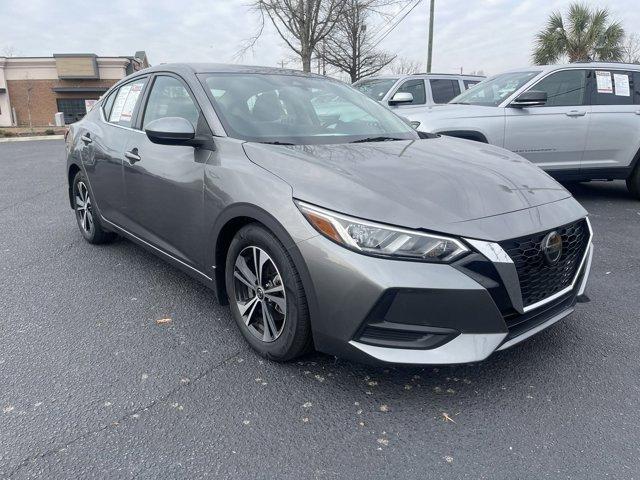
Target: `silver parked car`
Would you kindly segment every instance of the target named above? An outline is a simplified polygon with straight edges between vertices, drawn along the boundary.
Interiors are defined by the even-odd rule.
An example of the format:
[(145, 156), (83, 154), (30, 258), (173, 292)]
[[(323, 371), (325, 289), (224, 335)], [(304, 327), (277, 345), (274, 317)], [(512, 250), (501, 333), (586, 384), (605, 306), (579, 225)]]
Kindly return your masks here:
[(474, 362), (518, 343), (570, 314), (584, 295), (591, 263), (592, 233), (586, 212), (560, 184), (529, 162), (501, 148), (416, 132), (383, 106), (340, 82), (319, 76), (278, 69), (207, 64), (159, 65), (136, 73), (116, 84), (82, 120), (72, 125), (66, 138), (69, 200), (82, 236), (90, 243), (106, 243), (119, 234), (139, 244), (212, 288), (222, 304), (228, 303), (240, 332), (254, 349), (271, 360), (288, 360), (314, 347), (330, 354), (367, 361), (427, 364)]
[(448, 105), (402, 112), (419, 131), (439, 133), (494, 144), (508, 149), (525, 157), (558, 179), (575, 181), (625, 179), (631, 192), (640, 198), (640, 78), (640, 65), (593, 62), (554, 66), (536, 66), (507, 72), (489, 79), (453, 99)]
[(431, 74), (387, 75), (368, 77), (357, 82), (353, 86), (369, 97), (393, 109), (397, 114), (408, 118), (408, 114), (436, 104), (445, 104), (462, 92), (484, 80), (483, 76), (469, 75), (445, 74)]

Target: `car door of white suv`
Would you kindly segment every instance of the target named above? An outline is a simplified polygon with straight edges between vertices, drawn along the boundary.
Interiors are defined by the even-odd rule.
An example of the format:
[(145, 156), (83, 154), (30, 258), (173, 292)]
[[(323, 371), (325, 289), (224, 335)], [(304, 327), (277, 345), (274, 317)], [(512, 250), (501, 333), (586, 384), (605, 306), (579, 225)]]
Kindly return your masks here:
[(388, 103), (390, 108), (397, 114), (401, 116), (413, 110), (425, 107), (427, 103), (427, 98), (424, 79), (420, 78), (414, 78), (405, 80), (398, 85), (396, 89), (389, 94), (387, 98), (392, 99), (398, 93), (412, 93), (413, 101), (399, 104), (393, 104), (390, 100)]
[[(591, 71), (588, 86), (591, 108), (591, 116), (588, 135), (582, 165), (582, 174), (597, 175), (599, 170), (602, 174), (612, 173), (611, 178), (624, 178), (640, 146), (640, 71), (618, 70), (604, 68)], [(606, 175), (600, 178), (610, 177)]]
[(586, 88), (588, 69), (567, 69), (566, 70), (554, 71), (527, 89), (527, 91), (544, 91), (547, 95), (547, 103), (543, 106), (519, 108), (507, 106), (505, 110), (505, 147), (525, 157), (545, 170), (580, 170), (588, 130), (590, 107), (587, 101)]

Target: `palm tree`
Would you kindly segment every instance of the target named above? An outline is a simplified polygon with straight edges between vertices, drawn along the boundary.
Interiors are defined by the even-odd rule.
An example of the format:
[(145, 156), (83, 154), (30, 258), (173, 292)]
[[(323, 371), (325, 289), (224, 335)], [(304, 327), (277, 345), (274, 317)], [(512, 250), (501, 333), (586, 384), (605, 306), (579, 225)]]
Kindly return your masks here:
[(625, 34), (620, 22), (609, 22), (609, 11), (605, 9), (597, 9), (593, 10), (587, 5), (579, 3), (572, 3), (569, 8), (568, 16), (565, 22), (560, 12), (555, 12), (550, 15), (546, 28), (539, 32), (536, 37), (536, 44), (533, 55), (533, 62), (540, 65), (554, 63), (567, 58), (570, 62), (591, 60), (614, 61), (621, 60), (623, 55), (623, 43)]

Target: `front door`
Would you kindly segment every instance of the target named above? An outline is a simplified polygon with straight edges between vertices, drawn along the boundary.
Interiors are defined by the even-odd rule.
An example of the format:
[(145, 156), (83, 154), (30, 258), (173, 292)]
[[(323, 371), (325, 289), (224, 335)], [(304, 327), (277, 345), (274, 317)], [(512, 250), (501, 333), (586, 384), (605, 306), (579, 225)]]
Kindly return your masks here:
[(400, 84), (396, 90), (390, 94), (389, 99), (392, 99), (395, 94), (402, 92), (411, 93), (414, 99), (409, 103), (405, 103), (397, 105), (388, 105), (397, 114), (401, 116), (405, 114), (410, 114), (413, 109), (425, 107), (427, 101), (425, 83), (423, 79), (409, 79)]
[(141, 119), (142, 129), (131, 133), (125, 149), (124, 175), (130, 224), (125, 227), (134, 234), (148, 241), (184, 263), (197, 268), (203, 265), (204, 249), (201, 241), (207, 235), (203, 230), (203, 188), (204, 166), (209, 156), (210, 151), (183, 145), (163, 145), (152, 143), (143, 131), (148, 122), (165, 117), (182, 117), (191, 122), (196, 130), (203, 127), (200, 111), (184, 83), (177, 77), (167, 74), (155, 75)]
[(543, 106), (523, 108), (506, 107), (505, 118), (505, 148), (520, 154), (545, 170), (568, 170), (579, 172), (588, 131), (590, 112), (586, 96), (587, 70), (570, 69), (552, 73), (528, 89), (530, 90), (547, 92), (547, 103)]

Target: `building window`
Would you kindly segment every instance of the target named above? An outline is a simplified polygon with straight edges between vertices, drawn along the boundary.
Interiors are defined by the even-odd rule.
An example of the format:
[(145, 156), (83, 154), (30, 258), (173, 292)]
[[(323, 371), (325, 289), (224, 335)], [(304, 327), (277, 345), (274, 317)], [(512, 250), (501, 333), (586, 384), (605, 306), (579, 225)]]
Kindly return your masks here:
[(57, 99), (57, 103), (58, 111), (63, 112), (65, 124), (70, 124), (80, 120), (85, 116), (86, 112), (85, 99)]

